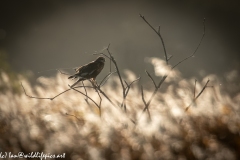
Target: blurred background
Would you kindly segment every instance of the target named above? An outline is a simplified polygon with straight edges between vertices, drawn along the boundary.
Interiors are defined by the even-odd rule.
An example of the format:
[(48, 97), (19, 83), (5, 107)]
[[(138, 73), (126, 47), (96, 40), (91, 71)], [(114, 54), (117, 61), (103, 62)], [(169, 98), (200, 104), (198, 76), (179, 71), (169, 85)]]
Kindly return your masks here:
[[(83, 159), (145, 159), (227, 159), (231, 160), (240, 159), (240, 82), (240, 62), (240, 31), (240, 6), (238, 1), (230, 0), (170, 0), (166, 1), (138, 0), (105, 1), (73, 0), (69, 1), (57, 0), (0, 0), (0, 7), (0, 152), (23, 153), (39, 152), (59, 154), (66, 153), (66, 159), (78, 160)], [(95, 103), (87, 103), (86, 97), (70, 91), (52, 101), (28, 98), (23, 91), (30, 95), (44, 98), (58, 95), (68, 88), (67, 83), (74, 83), (52, 69), (71, 68), (65, 72), (73, 73), (73, 68), (96, 59), (95, 53), (101, 52), (110, 44), (111, 52), (117, 61), (119, 69), (127, 82), (133, 81), (137, 76), (141, 76), (141, 82), (133, 85), (126, 99), (126, 114), (122, 108), (114, 107), (105, 98), (99, 103), (99, 95), (91, 88), (87, 89), (91, 99), (102, 105), (96, 107)], [(156, 30), (160, 24), (168, 55), (173, 56), (169, 63), (173, 65), (193, 53), (198, 45), (203, 33), (203, 19), (206, 18), (206, 34), (195, 56), (177, 67), (180, 71), (171, 72), (174, 76), (169, 76), (151, 103), (149, 114), (142, 114), (144, 105), (139, 84), (143, 84), (144, 96), (147, 101), (152, 94), (153, 86), (145, 72), (145, 68), (157, 80), (166, 66), (164, 62), (158, 58), (164, 59), (163, 49), (159, 38), (147, 24), (138, 15), (143, 14)], [(103, 90), (115, 104), (120, 106), (122, 98), (122, 89), (118, 78), (113, 76), (108, 81)], [(99, 80), (109, 72), (109, 61), (102, 72), (96, 79)], [(192, 99), (204, 88), (208, 78), (210, 81), (206, 89), (196, 101)], [(125, 72), (126, 68), (134, 73)], [(193, 77), (198, 80), (195, 85)], [(33, 85), (29, 81), (38, 83)], [(20, 81), (25, 88), (21, 88)]]
[[(99, 52), (106, 47), (110, 42), (111, 46), (110, 49), (119, 64), (119, 68), (132, 70), (138, 76), (142, 76), (144, 82), (147, 78), (143, 70), (147, 69), (150, 73), (154, 72), (151, 65), (146, 62), (146, 57), (155, 57), (164, 58), (163, 48), (158, 37), (139, 16), (140, 12), (156, 29), (160, 24), (168, 55), (174, 55), (170, 62), (173, 65), (188, 55), (192, 54), (198, 44), (203, 32), (202, 20), (206, 17), (206, 35), (195, 57), (182, 64), (178, 67), (185, 77), (199, 76), (203, 77), (209, 74), (216, 74), (222, 77), (225, 73), (235, 69), (239, 70), (240, 50), (239, 46), (240, 10), (239, 2), (235, 0), (223, 1), (225, 0), (197, 0), (193, 1), (185, 0), (181, 1), (173, 0), (165, 1), (161, 0), (155, 1), (144, 0), (132, 1), (93, 1), (81, 0), (75, 1), (49, 0), (33, 1), (23, 0), (19, 1), (15, 0), (2, 0), (0, 3), (0, 47), (1, 53), (8, 61), (13, 69), (18, 72), (29, 70), (33, 71), (37, 76), (46, 76), (55, 75), (56, 71), (44, 72), (37, 74), (38, 71), (60, 68), (72, 68), (86, 63), (97, 58), (91, 53)], [(106, 73), (110, 70), (106, 67), (104, 71)]]

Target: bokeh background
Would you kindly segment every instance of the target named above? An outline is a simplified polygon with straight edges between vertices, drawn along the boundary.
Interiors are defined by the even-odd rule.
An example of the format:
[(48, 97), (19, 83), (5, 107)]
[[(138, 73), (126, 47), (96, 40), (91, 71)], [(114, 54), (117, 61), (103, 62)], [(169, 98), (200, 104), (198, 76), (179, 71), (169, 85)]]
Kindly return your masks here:
[[(33, 1), (23, 0), (19, 1), (9, 0), (0, 2), (0, 46), (1, 52), (7, 54), (11, 66), (17, 71), (23, 71), (30, 70), (34, 72), (36, 76), (43, 76), (55, 75), (56, 71), (43, 72), (38, 74), (39, 71), (60, 68), (72, 68), (83, 64), (96, 58), (91, 53), (99, 52), (110, 43), (111, 45), (111, 50), (119, 64), (120, 69), (129, 69), (138, 75), (142, 76), (144, 82), (147, 78), (144, 74), (145, 69), (152, 73), (153, 69), (146, 61), (146, 57), (155, 57), (164, 58), (163, 50), (158, 37), (146, 24), (139, 16), (140, 13), (145, 16), (150, 23), (155, 27), (161, 26), (161, 32), (165, 42), (168, 54), (173, 56), (170, 64), (174, 64), (180, 60), (193, 52), (198, 44), (203, 32), (202, 25), (203, 18), (206, 18), (206, 35), (195, 57), (188, 61), (178, 67), (185, 77), (199, 76), (203, 77), (212, 73), (224, 77), (226, 73), (235, 69), (239, 70), (240, 50), (239, 45), (240, 11), (239, 2), (235, 0), (223, 1), (225, 0), (197, 0), (191, 1), (187, 0), (179, 1), (174, 0), (166, 1), (161, 0), (157, 1), (142, 0), (134, 1), (73, 1), (49, 0)], [(108, 68), (103, 71), (108, 73)]]
[[(131, 1), (98, 1), (24, 0), (0, 0), (0, 153), (10, 152), (15, 154), (37, 152), (56, 154), (66, 153), (65, 159), (77, 160), (88, 159), (95, 160), (112, 159), (123, 160), (194, 159), (200, 159), (235, 160), (240, 159), (240, 88), (239, 59), (240, 16), (239, 2), (235, 1), (212, 0), (152, 1), (147, 0)], [(126, 99), (126, 113), (121, 106), (123, 100), (122, 89), (119, 78), (113, 74), (101, 88), (113, 103), (112, 105), (103, 95), (100, 98), (96, 91), (91, 88), (86, 89), (89, 96), (95, 103), (78, 93), (86, 91), (80, 87), (77, 94), (66, 85), (73, 82), (55, 70), (62, 68), (63, 71), (73, 73), (72, 68), (87, 63), (97, 57), (91, 54), (101, 52), (110, 43), (111, 52), (117, 61), (123, 79), (130, 83), (140, 75), (142, 81), (133, 83)], [(169, 74), (169, 68), (164, 61), (164, 53), (159, 38), (139, 16), (140, 12), (156, 28), (160, 25), (168, 54), (173, 56), (170, 63), (175, 64), (195, 51), (203, 32), (202, 20), (206, 17), (206, 34), (195, 56), (180, 65)], [(142, 101), (141, 84), (147, 103), (154, 90), (154, 86), (145, 73), (145, 69), (149, 72), (157, 83), (167, 71), (168, 76), (151, 102), (148, 114), (141, 114), (145, 106)], [(98, 82), (109, 72), (109, 61), (105, 68), (97, 78)], [(47, 99), (30, 98), (25, 93), (29, 95)], [(209, 79), (206, 90), (202, 90)], [(90, 82), (85, 83), (89, 88)], [(200, 97), (196, 95), (202, 93)], [(56, 98), (50, 101), (52, 97)]]

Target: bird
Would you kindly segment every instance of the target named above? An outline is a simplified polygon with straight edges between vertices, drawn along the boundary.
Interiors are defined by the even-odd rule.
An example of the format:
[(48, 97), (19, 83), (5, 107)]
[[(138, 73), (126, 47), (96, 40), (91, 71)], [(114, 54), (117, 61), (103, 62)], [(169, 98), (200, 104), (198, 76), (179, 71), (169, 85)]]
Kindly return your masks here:
[(93, 80), (95, 83), (95, 80), (98, 75), (102, 70), (104, 67), (105, 62), (105, 58), (101, 56), (99, 57), (95, 60), (89, 63), (84, 65), (77, 68), (75, 68), (75, 72), (76, 72), (75, 74), (68, 77), (68, 79), (73, 79), (78, 78), (78, 79), (72, 86), (71, 84), (71, 88), (75, 86), (75, 85), (81, 81), (88, 80)]

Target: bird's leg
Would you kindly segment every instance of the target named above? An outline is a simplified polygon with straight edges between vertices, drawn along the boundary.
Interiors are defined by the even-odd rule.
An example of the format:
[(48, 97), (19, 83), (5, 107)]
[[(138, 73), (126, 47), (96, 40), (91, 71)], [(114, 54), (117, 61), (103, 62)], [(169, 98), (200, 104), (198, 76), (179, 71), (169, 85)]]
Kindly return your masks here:
[(92, 84), (95, 90), (99, 87), (95, 79), (93, 78), (91, 78), (90, 81)]
[(100, 87), (95, 79), (94, 80), (95, 84), (98, 89)]

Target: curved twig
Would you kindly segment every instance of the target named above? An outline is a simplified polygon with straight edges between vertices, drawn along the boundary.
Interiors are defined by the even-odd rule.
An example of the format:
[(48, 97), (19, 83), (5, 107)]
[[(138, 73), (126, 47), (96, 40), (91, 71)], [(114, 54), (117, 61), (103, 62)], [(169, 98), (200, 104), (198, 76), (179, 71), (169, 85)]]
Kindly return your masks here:
[[(52, 100), (52, 98), (45, 98), (39, 97), (31, 96), (27, 94), (25, 89), (21, 81), (21, 85), (23, 89), (26, 96), (30, 98), (39, 99), (47, 99)], [(65, 90), (65, 92), (66, 92), (66, 91)]]
[(105, 84), (112, 74), (116, 73), (116, 71), (108, 73), (100, 83), (99, 86), (103, 86)]
[(70, 89), (74, 89), (73, 90), (85, 96), (89, 99), (100, 109), (100, 107), (92, 98), (80, 91), (74, 88), (72, 88), (70, 87), (72, 86), (68, 85), (70, 88)]
[(194, 97), (193, 101), (192, 101), (190, 105), (189, 103), (189, 106), (184, 110), (187, 111), (190, 107), (197, 99), (198, 97), (199, 99), (199, 97), (203, 92), (206, 88), (207, 86), (208, 88), (207, 84), (208, 84), (210, 80), (208, 79), (201, 91), (200, 91), (196, 97)]
[[(172, 70), (181, 63), (194, 56), (200, 46), (205, 35), (205, 19), (204, 17), (203, 24), (203, 34), (197, 47), (194, 52), (194, 53), (187, 57), (182, 60), (172, 67), (169, 73), (168, 74), (168, 75), (163, 76), (161, 80), (157, 86), (156, 87), (156, 82), (155, 84), (153, 80), (152, 78), (148, 73), (148, 75), (152, 80), (154, 85), (155, 85), (155, 89), (147, 103), (144, 109), (143, 110), (144, 113), (148, 108), (151, 102), (156, 94), (158, 90), (161, 86), (162, 84), (170, 73), (171, 73)], [(145, 17), (140, 14), (140, 17), (153, 29), (160, 38), (163, 46), (165, 48), (162, 37), (161, 36), (159, 32), (160, 32), (160, 26), (157, 32), (152, 26), (145, 18)], [(166, 62), (168, 62), (167, 55), (166, 57), (167, 53), (165, 51), (164, 54), (165, 52)]]
[[(143, 86), (141, 84), (141, 90), (142, 100), (144, 104), (145, 108), (147, 105), (147, 104), (145, 100), (144, 95)], [(150, 121), (151, 119), (151, 115), (147, 106), (147, 111)]]
[(203, 24), (203, 32), (202, 36), (198, 45), (193, 53), (194, 54), (192, 54), (180, 61), (171, 68), (171, 71), (173, 69), (180, 64), (185, 61), (194, 56), (200, 46), (205, 35), (205, 19), (204, 17)]
[(165, 60), (168, 65), (168, 60), (166, 48), (164, 42), (164, 41), (161, 34), (160, 33), (160, 26), (158, 27), (158, 31), (146, 20), (144, 16), (140, 14), (140, 16), (150, 27), (159, 37), (161, 41), (164, 51), (165, 59)]
[(147, 70), (145, 70), (145, 71), (148, 76), (152, 81), (156, 89), (157, 86), (154, 80)]
[(125, 113), (126, 111), (126, 103), (125, 103), (127, 95), (128, 95), (130, 89), (132, 84), (140, 79), (140, 77), (138, 77), (138, 78), (134, 80), (129, 84), (125, 81), (125, 82), (127, 86), (126, 86), (123, 100), (121, 104), (121, 107), (124, 107)]

